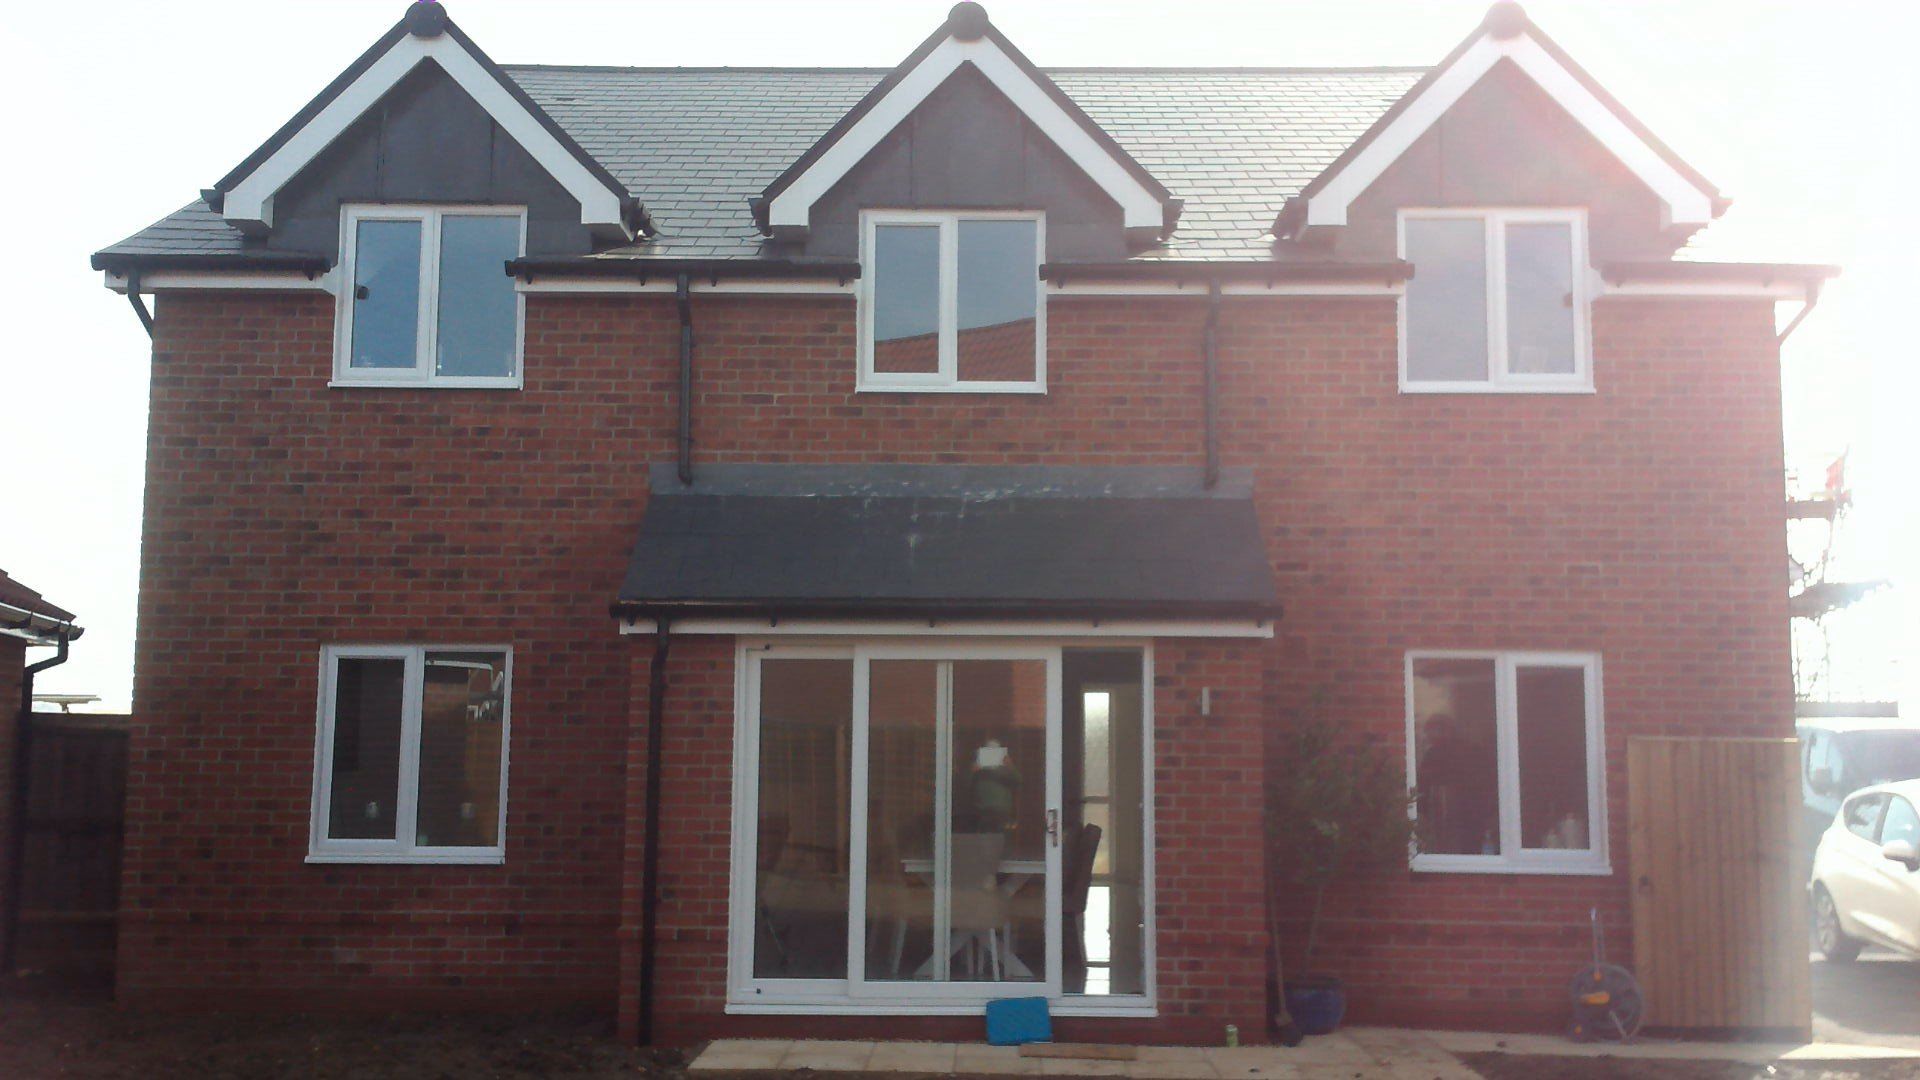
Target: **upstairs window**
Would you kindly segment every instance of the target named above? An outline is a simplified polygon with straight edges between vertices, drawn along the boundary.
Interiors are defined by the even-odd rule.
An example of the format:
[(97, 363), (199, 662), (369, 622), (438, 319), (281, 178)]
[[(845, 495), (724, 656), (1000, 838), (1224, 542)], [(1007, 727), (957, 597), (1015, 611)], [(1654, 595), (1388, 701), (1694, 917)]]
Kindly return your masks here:
[(352, 206), (344, 210), (340, 277), (344, 283), (337, 329), (335, 383), (347, 385), (423, 385), (512, 388), (519, 385), (523, 307), (503, 264), (523, 253), (524, 212), (521, 208)]
[(864, 215), (859, 389), (982, 392), (1044, 392), (1044, 300), (1038, 271), (1044, 246), (1043, 222), (1038, 214), (873, 212)]
[(1587, 285), (1584, 214), (1576, 210), (1403, 211), (1400, 220), (1400, 252), (1415, 268), (1402, 299), (1400, 337), (1401, 388), (1410, 392), (1582, 392), (1593, 388), (1588, 350)]

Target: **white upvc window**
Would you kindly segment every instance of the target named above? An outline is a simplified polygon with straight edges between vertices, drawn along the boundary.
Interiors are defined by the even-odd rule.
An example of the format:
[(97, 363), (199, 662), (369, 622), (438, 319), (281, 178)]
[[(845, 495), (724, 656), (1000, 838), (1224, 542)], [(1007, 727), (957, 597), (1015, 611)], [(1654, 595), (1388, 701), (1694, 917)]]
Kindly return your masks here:
[(1584, 209), (1406, 209), (1398, 215), (1398, 253), (1414, 267), (1399, 305), (1399, 374), (1402, 393), (1583, 393), (1593, 391), (1589, 311), (1592, 292)]
[(1591, 653), (1463, 651), (1409, 652), (1405, 662), (1408, 777), (1413, 792), (1417, 839), (1411, 865), (1415, 871), (1602, 875), (1610, 873), (1605, 796), (1600, 657)]
[(505, 271), (505, 263), (525, 252), (525, 208), (496, 206), (352, 205), (343, 208), (333, 386), (520, 387), (525, 303)]
[(497, 864), (504, 862), (511, 650), (503, 646), (340, 645), (323, 648), (308, 862), (387, 862)]
[(866, 211), (861, 216), (862, 273), (859, 286), (859, 390), (884, 391), (1043, 393), (1045, 389), (1045, 298), (1039, 273), (1045, 247), (1043, 215), (1030, 212)]

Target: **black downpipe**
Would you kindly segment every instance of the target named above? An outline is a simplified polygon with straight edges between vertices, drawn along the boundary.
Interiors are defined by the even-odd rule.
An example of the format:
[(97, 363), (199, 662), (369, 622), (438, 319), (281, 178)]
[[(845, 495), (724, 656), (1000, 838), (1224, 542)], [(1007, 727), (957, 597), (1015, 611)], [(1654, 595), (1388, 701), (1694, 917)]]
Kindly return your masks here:
[(154, 333), (154, 319), (141, 298), (139, 291), (140, 280), (138, 271), (129, 270), (126, 276), (126, 294), (133, 309), (151, 339)]
[(1218, 280), (1209, 281), (1208, 301), (1203, 342), (1204, 376), (1205, 489), (1212, 490), (1217, 486), (1221, 471), (1218, 432), (1218, 327), (1221, 298), (1221, 287)]
[(38, 672), (63, 664), (68, 660), (70, 639), (68, 627), (58, 631), (56, 655), (24, 668), (16, 728), (13, 742), (11, 828), (7, 841), (6, 861), (7, 869), (4, 927), (4, 940), (0, 942), (0, 974), (14, 971), (19, 924), (19, 906), (21, 897), (30, 770), (32, 706), (34, 678)]
[(648, 733), (645, 804), (646, 833), (643, 840), (641, 949), (639, 983), (638, 1041), (644, 1046), (654, 1043), (653, 1013), (657, 946), (656, 939), (659, 897), (660, 814), (663, 755), (662, 736), (667, 683), (667, 664), (671, 643), (671, 621), (663, 616), (656, 620), (655, 647), (650, 669)]
[(683, 486), (691, 486), (693, 479), (692, 456), (692, 422), (693, 354), (694, 345), (690, 298), (690, 274), (683, 272), (677, 275), (676, 292), (679, 326), (678, 476)]

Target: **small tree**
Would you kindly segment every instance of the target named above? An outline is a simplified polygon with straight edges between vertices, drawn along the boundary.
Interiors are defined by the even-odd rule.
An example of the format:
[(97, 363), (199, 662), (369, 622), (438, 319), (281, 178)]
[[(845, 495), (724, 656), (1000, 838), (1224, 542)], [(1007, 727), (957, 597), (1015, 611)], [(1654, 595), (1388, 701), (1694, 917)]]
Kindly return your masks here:
[(1313, 893), (1304, 964), (1310, 970), (1325, 892), (1330, 883), (1351, 875), (1406, 865), (1415, 825), (1409, 812), (1412, 798), (1395, 757), (1370, 744), (1340, 743), (1334, 726), (1315, 712), (1281, 737), (1278, 758), (1272, 762), (1267, 775), (1268, 844), (1274, 867), (1289, 882)]

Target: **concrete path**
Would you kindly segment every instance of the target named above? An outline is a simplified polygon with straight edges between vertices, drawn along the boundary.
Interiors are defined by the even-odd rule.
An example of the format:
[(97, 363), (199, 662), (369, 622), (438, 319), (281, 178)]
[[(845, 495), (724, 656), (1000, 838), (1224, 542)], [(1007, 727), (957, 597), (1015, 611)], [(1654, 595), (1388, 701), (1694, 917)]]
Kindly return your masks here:
[(1852, 964), (1832, 964), (1815, 955), (1811, 963), (1814, 1013), (1815, 1040), (1849, 1043), (1872, 1043), (1920, 1050), (1920, 960), (1905, 959), (1871, 948)]

